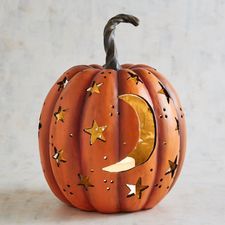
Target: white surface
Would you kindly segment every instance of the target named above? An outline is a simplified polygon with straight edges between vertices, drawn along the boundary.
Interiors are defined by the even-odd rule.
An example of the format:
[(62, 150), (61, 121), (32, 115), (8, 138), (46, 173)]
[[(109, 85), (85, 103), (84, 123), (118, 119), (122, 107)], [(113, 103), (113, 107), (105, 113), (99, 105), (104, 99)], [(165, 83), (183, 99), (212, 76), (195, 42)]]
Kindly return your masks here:
[[(225, 1), (221, 0), (163, 0), (100, 1), (66, 0), (68, 1), (52, 0), (20, 1), (0, 0), (0, 99), (1, 115), (0, 144), (0, 225), (15, 224), (97, 224), (114, 224), (195, 225), (225, 225), (225, 181), (224, 177), (225, 163), (225, 50)], [(37, 139), (37, 127), (39, 114), (44, 98), (52, 84), (62, 72), (73, 65), (96, 63), (103, 64), (105, 55), (103, 50), (102, 35), (104, 25), (110, 17), (122, 12), (133, 14), (140, 18), (141, 24), (136, 28), (129, 25), (120, 25), (117, 30), (116, 35), (120, 62), (146, 63), (153, 66), (166, 75), (178, 91), (185, 110), (188, 128), (188, 151), (182, 174), (175, 187), (163, 201), (152, 210), (130, 214), (106, 215), (95, 213), (86, 213), (66, 206), (61, 203), (51, 194), (43, 177), (40, 166)]]

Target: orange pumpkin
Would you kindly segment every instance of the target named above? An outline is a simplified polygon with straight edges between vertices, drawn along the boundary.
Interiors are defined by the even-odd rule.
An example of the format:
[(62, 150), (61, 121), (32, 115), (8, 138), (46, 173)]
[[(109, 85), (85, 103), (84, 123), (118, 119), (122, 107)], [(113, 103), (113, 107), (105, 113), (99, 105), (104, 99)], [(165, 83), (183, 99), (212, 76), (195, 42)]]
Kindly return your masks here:
[(184, 158), (186, 139), (184, 114), (176, 93), (170, 83), (158, 72), (150, 66), (139, 64), (135, 65), (131, 64), (119, 65), (114, 40), (114, 28), (121, 22), (130, 23), (137, 26), (139, 21), (135, 16), (120, 14), (110, 19), (104, 30), (104, 42), (106, 54), (106, 62), (104, 66), (94, 65), (82, 65), (73, 67), (68, 70), (56, 81), (45, 100), (39, 121), (39, 141), (41, 161), (45, 177), (52, 191), (59, 199), (68, 204), (84, 210), (111, 213), (125, 211), (136, 211), (154, 207), (171, 189), (179, 176)]

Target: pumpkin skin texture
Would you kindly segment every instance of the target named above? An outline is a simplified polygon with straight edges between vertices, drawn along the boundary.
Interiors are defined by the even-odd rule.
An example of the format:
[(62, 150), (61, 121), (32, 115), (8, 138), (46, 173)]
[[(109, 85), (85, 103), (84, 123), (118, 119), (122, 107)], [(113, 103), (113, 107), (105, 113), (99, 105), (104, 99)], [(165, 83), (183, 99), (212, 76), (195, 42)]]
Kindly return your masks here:
[[(139, 64), (125, 64), (116, 69), (107, 68), (93, 64), (76, 66), (66, 71), (56, 82), (51, 89), (45, 100), (39, 121), (39, 142), (41, 162), (45, 177), (53, 193), (62, 201), (67, 204), (86, 211), (96, 211), (106, 213), (131, 212), (154, 207), (171, 189), (179, 176), (185, 156), (186, 136), (184, 113), (177, 95), (171, 85), (164, 76), (150, 66)], [(152, 145), (151, 150), (149, 145), (143, 148), (147, 152), (152, 151), (145, 160), (141, 157), (144, 153), (140, 151), (133, 156), (129, 154), (138, 143), (142, 144), (148, 138), (142, 139), (146, 134), (152, 134), (148, 137)], [(152, 116), (151, 122), (154, 126), (150, 133), (141, 124), (147, 124), (147, 114)], [(136, 109), (123, 100), (121, 96), (130, 99), (137, 99)], [(128, 163), (122, 165), (130, 169), (122, 169), (116, 164), (128, 156), (130, 156)], [(110, 165), (121, 171), (114, 172), (107, 170)], [(142, 115), (143, 107), (140, 108), (140, 102), (146, 105), (146, 111)], [(130, 166), (137, 158), (141, 163)]]

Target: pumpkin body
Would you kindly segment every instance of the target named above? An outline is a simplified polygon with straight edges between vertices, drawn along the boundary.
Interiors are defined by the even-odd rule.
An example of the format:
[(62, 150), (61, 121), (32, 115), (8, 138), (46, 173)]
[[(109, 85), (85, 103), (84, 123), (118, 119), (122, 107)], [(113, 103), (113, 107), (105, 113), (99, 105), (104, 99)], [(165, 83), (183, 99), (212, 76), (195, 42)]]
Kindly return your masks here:
[[(154, 207), (171, 189), (179, 176), (184, 159), (186, 139), (184, 114), (181, 105), (173, 88), (163, 76), (150, 66), (125, 64), (121, 66), (121, 70), (105, 69), (100, 65), (80, 66), (75, 66), (64, 73), (53, 86), (46, 98), (40, 117), (39, 132), (39, 141), (41, 161), (45, 177), (52, 191), (59, 199), (68, 204), (86, 211), (97, 211), (107, 213), (111, 213), (125, 211), (130, 212)], [(126, 94), (138, 96), (147, 102), (152, 111), (155, 126), (154, 145), (148, 159), (130, 169), (118, 172), (110, 172), (102, 169), (124, 159), (140, 140), (140, 119), (134, 109), (118, 97)], [(142, 153), (136, 156), (140, 158)], [(94, 136), (93, 132), (98, 131)]]

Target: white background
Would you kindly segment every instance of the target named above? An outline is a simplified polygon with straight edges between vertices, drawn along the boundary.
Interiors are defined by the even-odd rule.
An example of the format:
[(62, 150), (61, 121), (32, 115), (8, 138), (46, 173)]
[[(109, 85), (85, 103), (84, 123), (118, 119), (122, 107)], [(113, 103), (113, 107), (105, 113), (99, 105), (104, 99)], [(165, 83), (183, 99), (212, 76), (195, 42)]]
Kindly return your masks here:
[[(0, 0), (0, 119), (1, 123), (0, 132), (0, 224), (97, 224), (127, 224), (132, 225), (143, 224), (166, 225), (221, 225), (225, 223), (225, 98), (225, 0), (119, 0), (97, 0), (93, 1), (75, 0)], [(51, 193), (45, 181), (40, 167), (37, 136), (37, 128), (39, 115), (43, 101), (51, 86), (62, 72), (74, 65), (95, 63), (104, 64), (105, 55), (103, 48), (102, 32), (107, 20), (118, 13), (129, 13), (139, 17), (141, 22), (139, 28), (126, 24), (120, 24), (116, 32), (116, 39), (120, 63), (143, 63), (151, 65), (166, 75), (178, 92), (186, 113), (188, 133), (188, 142), (187, 155), (182, 174), (174, 188), (164, 200), (152, 210), (129, 214), (107, 215), (83, 212), (66, 206), (58, 201)]]

